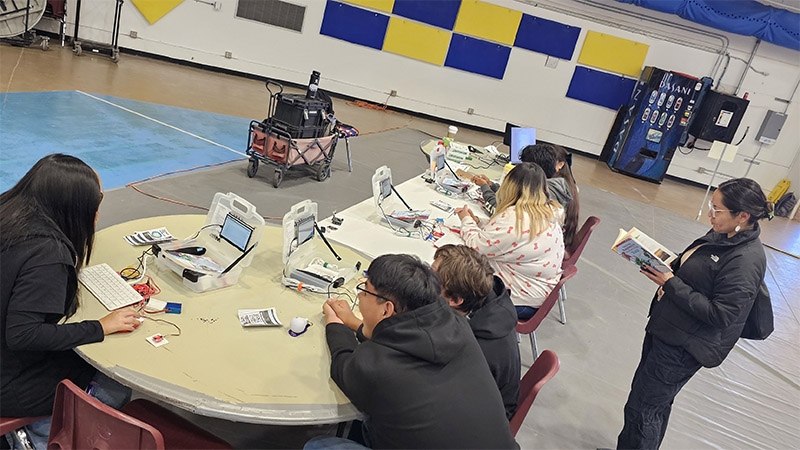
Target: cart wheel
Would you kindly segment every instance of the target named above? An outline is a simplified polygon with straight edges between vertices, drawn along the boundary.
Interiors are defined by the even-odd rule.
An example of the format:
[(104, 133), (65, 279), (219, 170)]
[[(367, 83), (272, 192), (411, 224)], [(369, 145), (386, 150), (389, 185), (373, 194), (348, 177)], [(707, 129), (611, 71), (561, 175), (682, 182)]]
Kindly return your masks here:
[(272, 184), (277, 189), (282, 181), (284, 174), (282, 170), (278, 169), (277, 168), (274, 172)]
[(255, 177), (256, 174), (258, 170), (258, 160), (254, 158), (250, 158), (247, 170), (247, 176), (251, 178)]
[(73, 49), (74, 53), (78, 56), (82, 55), (82, 48), (80, 44), (79, 43), (75, 43)]
[(324, 161), (318, 163), (316, 173), (317, 180), (321, 182), (326, 180), (330, 176), (331, 170), (330, 166), (330, 162)]
[(111, 57), (111, 61), (115, 63), (118, 63), (119, 61), (119, 54), (118, 50), (112, 50)]
[(41, 43), (41, 47), (43, 51), (47, 51), (49, 48), (49, 38), (45, 37), (46, 38), (43, 38)]

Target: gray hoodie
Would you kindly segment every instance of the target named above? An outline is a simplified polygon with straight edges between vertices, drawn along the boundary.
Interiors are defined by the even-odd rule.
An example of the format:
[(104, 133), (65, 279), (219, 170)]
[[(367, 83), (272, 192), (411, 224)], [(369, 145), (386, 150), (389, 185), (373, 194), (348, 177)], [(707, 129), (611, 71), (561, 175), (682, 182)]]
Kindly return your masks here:
[[(546, 179), (550, 199), (558, 202), (566, 209), (567, 204), (572, 200), (572, 195), (568, 184), (564, 178), (560, 177), (555, 177)], [(497, 205), (496, 194), (500, 184), (494, 183), (482, 185), (481, 190), (484, 201), (484, 206), (489, 214), (493, 214)]]

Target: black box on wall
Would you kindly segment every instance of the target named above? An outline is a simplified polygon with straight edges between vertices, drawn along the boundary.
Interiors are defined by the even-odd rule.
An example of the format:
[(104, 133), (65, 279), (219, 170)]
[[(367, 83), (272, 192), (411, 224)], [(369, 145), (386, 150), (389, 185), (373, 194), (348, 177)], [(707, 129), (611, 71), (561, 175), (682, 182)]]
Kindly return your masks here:
[(690, 126), (689, 133), (699, 139), (707, 141), (719, 141), (727, 143), (731, 143), (749, 104), (748, 100), (715, 91), (708, 91), (702, 101)]

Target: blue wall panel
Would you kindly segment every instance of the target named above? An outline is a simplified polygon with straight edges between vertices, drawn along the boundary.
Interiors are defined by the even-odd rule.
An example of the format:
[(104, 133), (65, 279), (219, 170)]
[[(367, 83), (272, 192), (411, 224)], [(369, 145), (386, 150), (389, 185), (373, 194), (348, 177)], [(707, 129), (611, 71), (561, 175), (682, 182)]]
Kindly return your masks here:
[(461, 0), (395, 0), (393, 10), (393, 14), (401, 16), (449, 30), (453, 29), (459, 9), (461, 4)]
[(637, 80), (578, 66), (575, 69), (566, 97), (572, 98), (616, 110), (623, 104), (627, 104), (637, 81)]
[(453, 33), (445, 65), (446, 66), (499, 79), (503, 79), (511, 49), (512, 48), (459, 34)]
[(320, 34), (326, 35), (353, 43), (381, 50), (389, 21), (389, 16), (384, 15), (335, 1), (329, 0), (327, 3), (321, 27)]
[(566, 25), (561, 23), (529, 15), (523, 14), (514, 45), (523, 48), (567, 60), (571, 60), (581, 29), (578, 27)]

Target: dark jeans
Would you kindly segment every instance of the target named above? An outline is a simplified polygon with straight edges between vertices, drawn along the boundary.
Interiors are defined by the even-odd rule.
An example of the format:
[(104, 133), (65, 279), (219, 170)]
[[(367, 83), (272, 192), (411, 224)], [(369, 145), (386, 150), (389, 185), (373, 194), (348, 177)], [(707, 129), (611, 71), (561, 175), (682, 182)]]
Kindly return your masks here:
[(515, 306), (519, 321), (520, 320), (527, 320), (534, 316), (538, 310), (538, 308), (534, 308), (529, 306)]
[(617, 449), (658, 449), (665, 434), (673, 400), (680, 390), (701, 367), (699, 362), (681, 347), (671, 346), (647, 333), (644, 340), (641, 360), (634, 376), (628, 400), (624, 408), (624, 426), (618, 438)]

